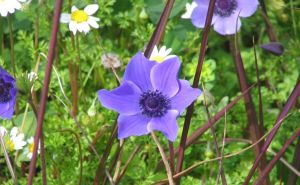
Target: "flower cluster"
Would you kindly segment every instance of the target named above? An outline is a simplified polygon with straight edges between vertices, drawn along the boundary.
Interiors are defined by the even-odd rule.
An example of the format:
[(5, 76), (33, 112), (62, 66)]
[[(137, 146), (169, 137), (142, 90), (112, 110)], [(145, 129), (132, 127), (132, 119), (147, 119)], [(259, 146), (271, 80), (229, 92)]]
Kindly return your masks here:
[(111, 91), (105, 90), (99, 90), (98, 93), (99, 99), (102, 105), (107, 108), (115, 111), (119, 113), (118, 122), (118, 138), (120, 139), (132, 136), (138, 136), (147, 134), (155, 130), (161, 131), (170, 141), (174, 141), (177, 137), (178, 127), (176, 120), (179, 115), (183, 112), (185, 108), (189, 105), (200, 95), (201, 91), (191, 87), (188, 81), (178, 79), (178, 73), (180, 66), (179, 58), (175, 56), (168, 59), (161, 63), (158, 63), (148, 59), (139, 51), (131, 60), (127, 66), (123, 78), (123, 83), (117, 88)]
[(4, 118), (5, 119), (11, 119), (12, 116), (14, 112), (14, 107), (16, 102), (17, 90), (15, 82), (15, 79), (8, 73), (3, 69), (0, 66), (0, 117)]
[(0, 15), (4, 17), (6, 17), (9, 13), (12, 14), (17, 10), (20, 10), (22, 6), (21, 2), (26, 2), (26, 0), (0, 0)]
[(3, 137), (7, 151), (11, 153), (15, 151), (19, 151), (23, 149), (23, 154), (29, 159), (31, 159), (32, 156), (34, 143), (33, 142), (33, 137), (31, 137), (25, 141), (24, 137), (25, 137), (23, 133), (21, 133), (17, 127), (13, 127), (8, 135), (8, 132), (4, 127), (0, 126), (0, 137)]
[[(259, 4), (257, 0), (216, 0), (214, 12), (212, 19), (212, 23), (215, 31), (222, 35), (229, 35), (234, 34), (239, 30), (241, 26), (241, 22), (239, 17), (248, 17), (254, 14)], [(191, 19), (193, 26), (200, 28), (204, 28), (206, 18), (209, 4), (209, 0), (195, 0), (190, 4), (186, 4), (186, 13), (181, 17), (187, 19)]]

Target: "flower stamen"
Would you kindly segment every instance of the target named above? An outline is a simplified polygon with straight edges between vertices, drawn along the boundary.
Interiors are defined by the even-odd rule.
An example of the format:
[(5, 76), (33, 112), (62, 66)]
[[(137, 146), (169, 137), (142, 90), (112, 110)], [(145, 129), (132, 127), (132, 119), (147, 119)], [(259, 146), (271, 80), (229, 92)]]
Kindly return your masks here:
[(11, 94), (10, 93), (11, 88), (12, 90), (13, 85), (10, 83), (5, 82), (4, 79), (0, 78), (0, 103), (5, 103), (9, 102), (12, 98)]
[(170, 108), (170, 100), (159, 91), (157, 90), (153, 91), (148, 91), (143, 93), (140, 98), (139, 104), (142, 111), (142, 114), (148, 117), (161, 117), (165, 115)]
[(215, 6), (216, 4), (215, 8), (214, 13), (220, 16), (221, 17), (228, 17), (234, 13), (237, 8), (237, 4), (236, 0), (217, 0)]
[(77, 10), (71, 13), (71, 20), (72, 20), (78, 23), (86, 22), (88, 19), (88, 14), (82, 10)]

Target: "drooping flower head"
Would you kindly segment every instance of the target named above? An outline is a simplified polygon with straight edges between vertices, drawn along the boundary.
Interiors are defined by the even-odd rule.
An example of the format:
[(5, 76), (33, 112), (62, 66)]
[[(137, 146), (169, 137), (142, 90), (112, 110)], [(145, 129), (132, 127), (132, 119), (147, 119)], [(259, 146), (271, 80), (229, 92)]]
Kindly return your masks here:
[(4, 118), (5, 119), (11, 119), (14, 112), (14, 107), (16, 102), (17, 90), (15, 83), (15, 79), (3, 69), (0, 66), (0, 117)]
[[(239, 17), (248, 17), (254, 14), (259, 4), (257, 0), (216, 0), (216, 2), (212, 22), (215, 31), (222, 35), (229, 35), (234, 34), (240, 29), (241, 25), (241, 21)], [(189, 17), (185, 18), (190, 18), (194, 26), (200, 28), (204, 28), (206, 18), (209, 4), (209, 0), (194, 0), (197, 6), (189, 6), (186, 12), (192, 12)]]
[(105, 68), (109, 68), (114, 67), (112, 68), (117, 68), (121, 66), (121, 62), (119, 56), (117, 54), (113, 53), (104, 53), (101, 57), (101, 61), (103, 65)]
[(9, 13), (12, 14), (17, 10), (20, 10), (22, 6), (21, 2), (26, 2), (26, 0), (0, 0), (0, 15), (4, 17), (6, 17)]
[(69, 27), (70, 31), (72, 31), (74, 35), (78, 32), (76, 31), (87, 33), (90, 31), (90, 27), (97, 29), (99, 28), (99, 26), (97, 22), (101, 20), (100, 19), (96, 17), (92, 16), (98, 9), (100, 7), (96, 4), (90, 4), (85, 7), (84, 10), (79, 10), (76, 6), (72, 6), (71, 10), (71, 14), (66, 13), (62, 13), (61, 16), (60, 21), (63, 23), (69, 23)]
[(17, 127), (13, 127), (10, 132), (10, 136), (9, 138), (5, 140), (5, 145), (6, 143), (7, 150), (11, 152), (17, 150), (21, 150), (26, 144), (26, 142), (24, 140), (24, 134), (19, 132), (19, 129)]
[(167, 50), (166, 46), (162, 46), (159, 50), (156, 45), (155, 45), (151, 54), (150, 59), (150, 60), (155, 61), (159, 63), (163, 62), (164, 61), (173, 57), (175, 57), (175, 55), (168, 55), (172, 52), (172, 48), (168, 48)]
[(183, 112), (185, 108), (189, 105), (200, 95), (201, 90), (192, 88), (186, 80), (178, 80), (178, 73), (180, 66), (179, 57), (173, 57), (166, 60), (162, 63), (155, 62), (148, 59), (139, 51), (131, 60), (126, 68), (123, 78), (123, 83), (117, 88), (111, 91), (105, 90), (98, 91), (99, 100), (103, 106), (119, 113), (118, 122), (118, 138), (120, 139), (132, 136), (138, 136), (147, 134), (155, 130), (161, 131), (170, 141), (174, 141), (177, 137), (178, 127), (176, 120), (179, 115)]

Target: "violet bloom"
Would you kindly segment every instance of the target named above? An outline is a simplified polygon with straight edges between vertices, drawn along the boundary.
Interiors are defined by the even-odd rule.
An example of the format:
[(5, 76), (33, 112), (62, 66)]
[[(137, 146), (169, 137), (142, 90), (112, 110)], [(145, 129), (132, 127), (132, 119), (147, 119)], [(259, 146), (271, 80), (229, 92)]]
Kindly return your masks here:
[(3, 69), (0, 66), (0, 117), (4, 118), (5, 119), (11, 119), (14, 112), (14, 108), (16, 101), (17, 89), (15, 83), (15, 79)]
[[(234, 34), (239, 30), (241, 25), (241, 21), (239, 17), (248, 17), (254, 14), (259, 4), (257, 0), (216, 0), (215, 8), (212, 20), (212, 24), (214, 25), (214, 30), (222, 35), (229, 35)], [(192, 11), (191, 18), (193, 25), (199, 28), (204, 28), (207, 12), (208, 10), (209, 0), (195, 0), (197, 5)]]
[(161, 131), (170, 141), (174, 141), (177, 137), (178, 127), (176, 120), (179, 115), (183, 112), (185, 108), (189, 105), (200, 95), (201, 91), (191, 87), (187, 80), (178, 80), (178, 73), (180, 66), (180, 62), (178, 57), (175, 57), (168, 59), (161, 63), (157, 63), (146, 58), (144, 56), (140, 51), (132, 58), (125, 71), (122, 84), (117, 88), (111, 91), (103, 90), (98, 91), (99, 99), (103, 106), (119, 113), (118, 122), (118, 138), (120, 139), (132, 136), (138, 136), (147, 134), (155, 130)]

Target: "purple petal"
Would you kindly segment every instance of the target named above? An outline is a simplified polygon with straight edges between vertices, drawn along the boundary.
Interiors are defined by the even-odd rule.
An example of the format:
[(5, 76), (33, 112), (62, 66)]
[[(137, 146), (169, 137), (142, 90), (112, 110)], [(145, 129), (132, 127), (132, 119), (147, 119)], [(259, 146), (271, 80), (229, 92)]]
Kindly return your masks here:
[(282, 44), (278, 42), (269, 42), (271, 43), (264, 44), (259, 47), (263, 48), (266, 51), (278, 56), (282, 55), (284, 52), (284, 48)]
[(101, 103), (104, 107), (108, 108), (120, 113), (120, 114), (133, 115), (139, 112), (140, 112), (139, 104), (139, 100), (141, 92), (139, 88), (133, 83), (129, 81), (125, 81), (121, 86), (111, 91), (103, 90), (98, 91), (98, 96)]
[(135, 83), (143, 92), (148, 90), (152, 90), (153, 89), (151, 83), (150, 76), (150, 72), (152, 68), (156, 63), (152, 61), (150, 61), (140, 52), (138, 52), (131, 60), (127, 66), (124, 75), (123, 80), (126, 81), (131, 81)]
[(152, 85), (155, 90), (158, 90), (169, 97), (173, 97), (178, 91), (179, 90), (178, 75), (178, 71), (180, 67), (179, 57), (174, 57), (163, 61), (165, 62), (156, 65), (152, 68), (150, 76), (151, 78)]
[(129, 116), (120, 114), (118, 118), (118, 138), (121, 139), (131, 136), (138, 136), (148, 134), (149, 132), (147, 128), (148, 123), (150, 120), (151, 119), (147, 117), (142, 115), (142, 114), (131, 115)]
[[(198, 4), (198, 5), (193, 11), (191, 16), (191, 20), (193, 25), (198, 28), (204, 28), (207, 14), (208, 8), (208, 2), (207, 4), (205, 3), (201, 3), (203, 4)], [(216, 16), (213, 16), (212, 21), (211, 25), (212, 23), (213, 25), (216, 19)]]
[(255, 11), (256, 11), (259, 4), (260, 3), (256, 0), (237, 0), (237, 4), (238, 8), (237, 6), (238, 11), (236, 12), (240, 12), (239, 15), (241, 17), (248, 17), (255, 13)]
[(178, 110), (180, 113), (181, 114), (187, 106), (188, 106), (201, 95), (201, 90), (199, 89), (192, 88), (187, 80), (180, 80), (180, 89), (178, 93), (172, 98), (171, 99), (171, 108), (174, 109)]
[(169, 140), (173, 142), (176, 139), (178, 131), (178, 126), (176, 120), (176, 119), (178, 115), (178, 111), (176, 110), (169, 110), (163, 117), (157, 118), (152, 118), (150, 122), (148, 127), (150, 131), (152, 131), (157, 130), (162, 132), (168, 139)]
[(239, 17), (238, 19), (238, 13), (235, 13), (229, 17), (218, 17), (214, 25), (214, 30), (220, 34), (223, 35), (230, 35), (234, 34), (239, 31), (239, 30), (241, 26), (241, 22)]
[(0, 117), (4, 118), (5, 119), (11, 119), (13, 115), (14, 109), (10, 107), (13, 107), (14, 106), (11, 106), (11, 102), (6, 102), (8, 103), (0, 103)]
[(196, 4), (199, 6), (204, 6), (208, 7), (209, 3), (210, 0), (195, 0)]

